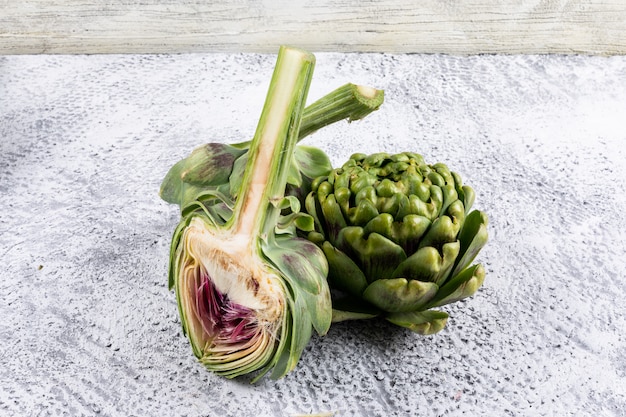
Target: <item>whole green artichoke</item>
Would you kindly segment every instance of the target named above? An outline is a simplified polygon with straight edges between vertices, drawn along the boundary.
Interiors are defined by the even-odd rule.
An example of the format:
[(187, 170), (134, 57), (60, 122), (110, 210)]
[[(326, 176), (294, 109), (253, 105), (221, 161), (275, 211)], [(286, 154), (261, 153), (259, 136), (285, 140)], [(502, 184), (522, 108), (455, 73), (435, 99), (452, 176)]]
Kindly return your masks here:
[(313, 181), (311, 193), (306, 197), (305, 207), (315, 220), (315, 230), (306, 236), (323, 249), (329, 263), (329, 283), (334, 292), (333, 308), (334, 321), (381, 316), (393, 323), (421, 334), (432, 334), (441, 330), (447, 322), (448, 314), (433, 308), (469, 297), (482, 285), (486, 273), (481, 265), (470, 265), (487, 240), (487, 215), (480, 211), (470, 211), (476, 195), (471, 187), (462, 185), (461, 177), (442, 164), (427, 165), (421, 155), (406, 152), (394, 155), (379, 153), (371, 155), (355, 154), (340, 168)]

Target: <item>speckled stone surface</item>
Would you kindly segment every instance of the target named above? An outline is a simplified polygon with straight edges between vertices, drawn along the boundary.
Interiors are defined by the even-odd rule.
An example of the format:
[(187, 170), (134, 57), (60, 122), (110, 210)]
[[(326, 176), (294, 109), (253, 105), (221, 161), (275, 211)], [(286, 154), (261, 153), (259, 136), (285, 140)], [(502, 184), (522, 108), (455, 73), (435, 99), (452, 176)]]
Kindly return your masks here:
[(484, 287), (471, 299), (443, 308), (451, 314), (448, 326), (439, 334), (424, 338), (380, 321), (336, 324), (324, 338), (313, 337), (295, 371), (280, 381), (265, 379), (255, 385), (218, 378), (198, 365), (182, 332), (174, 295), (166, 285), (169, 240), (178, 218), (177, 207), (161, 202), (157, 194), (160, 181), (170, 166), (196, 146), (209, 141), (237, 142), (252, 137), (274, 63), (274, 56), (253, 54), (60, 56), (0, 56), (0, 416), (289, 416), (318, 413), (325, 416), (623, 416), (626, 409), (626, 277), (624, 214), (626, 203), (626, 57), (498, 56), (457, 57), (433, 55), (336, 54), (319, 54), (310, 100), (348, 81), (386, 89), (386, 102), (379, 111), (361, 122), (333, 125), (306, 140), (327, 151), (336, 166), (354, 152), (417, 151), (429, 162), (445, 162), (478, 192), (476, 206), (490, 215), (490, 242), (479, 256), (488, 273)]

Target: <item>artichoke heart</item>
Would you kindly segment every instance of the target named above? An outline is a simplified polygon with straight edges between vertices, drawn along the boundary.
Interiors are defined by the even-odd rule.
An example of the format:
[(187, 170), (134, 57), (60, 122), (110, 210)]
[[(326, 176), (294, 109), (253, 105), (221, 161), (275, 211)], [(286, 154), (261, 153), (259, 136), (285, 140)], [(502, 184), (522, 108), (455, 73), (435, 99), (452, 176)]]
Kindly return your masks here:
[(286, 305), (285, 295), (280, 276), (257, 258), (244, 254), (236, 236), (226, 239), (214, 233), (201, 217), (195, 216), (184, 230), (177, 250), (176, 265), (178, 272), (176, 288), (181, 314), (193, 351), (202, 363), (225, 375), (231, 372), (240, 372), (247, 367), (254, 369), (265, 362), (266, 356), (274, 351), (274, 338), (281, 326)]

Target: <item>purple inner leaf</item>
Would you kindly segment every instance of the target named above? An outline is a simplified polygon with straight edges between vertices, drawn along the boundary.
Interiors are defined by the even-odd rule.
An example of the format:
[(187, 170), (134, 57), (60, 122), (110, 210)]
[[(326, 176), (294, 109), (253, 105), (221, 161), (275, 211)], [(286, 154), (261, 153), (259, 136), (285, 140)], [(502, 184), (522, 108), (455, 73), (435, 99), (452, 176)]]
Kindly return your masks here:
[(233, 344), (239, 344), (247, 342), (255, 336), (258, 331), (255, 315), (253, 310), (229, 300), (228, 296), (218, 291), (210, 278), (206, 273), (202, 273), (199, 285), (196, 291), (196, 304), (198, 317), (204, 330), (208, 335), (210, 340), (214, 343)]

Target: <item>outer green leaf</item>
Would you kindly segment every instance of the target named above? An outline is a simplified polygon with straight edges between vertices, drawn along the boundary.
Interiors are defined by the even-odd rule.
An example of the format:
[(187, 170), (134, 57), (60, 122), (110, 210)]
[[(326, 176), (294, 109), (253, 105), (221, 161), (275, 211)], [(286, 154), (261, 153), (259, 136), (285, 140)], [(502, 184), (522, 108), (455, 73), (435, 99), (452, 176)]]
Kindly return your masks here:
[(401, 247), (397, 244), (379, 234), (375, 233), (366, 236), (362, 227), (346, 227), (341, 230), (337, 239), (337, 247), (353, 258), (357, 260), (365, 275), (369, 282), (379, 279), (391, 278), (396, 266), (406, 259), (406, 255)]
[(435, 307), (455, 302), (473, 295), (484, 282), (485, 274), (484, 268), (480, 265), (475, 265), (464, 270), (442, 286), (435, 299), (434, 299), (429, 303), (428, 308)]
[(184, 159), (174, 164), (167, 173), (161, 184), (159, 195), (166, 202), (174, 204), (180, 204), (182, 197), (182, 188), (183, 184), (181, 176), (186, 164), (186, 160)]
[(424, 335), (429, 335), (437, 333), (445, 327), (448, 318), (448, 314), (444, 312), (433, 310), (427, 310), (429, 311), (417, 312), (393, 313), (386, 317), (387, 320), (399, 326), (407, 328), (416, 333)]
[(367, 200), (360, 200), (355, 208), (350, 208), (348, 211), (348, 216), (351, 225), (361, 226), (366, 224), (379, 214), (379, 212), (375, 206), (371, 201)]
[(300, 145), (296, 147), (294, 155), (295, 162), (304, 176), (311, 178), (328, 175), (332, 168), (331, 162), (326, 153), (317, 148), (309, 146)]
[(310, 317), (306, 312), (307, 305), (304, 299), (294, 294), (294, 298), (290, 300), (292, 314), (289, 315), (290, 321), (286, 323), (287, 331), (283, 335), (285, 338), (285, 343), (278, 352), (271, 375), (271, 379), (279, 379), (295, 368), (298, 361), (311, 336), (312, 332)]
[[(314, 221), (314, 225), (316, 233), (316, 236), (320, 235), (323, 239), (325, 236), (325, 222), (323, 226), (320, 216), (322, 212), (320, 204), (316, 195), (311, 192), (306, 196), (305, 203), (305, 208), (307, 213), (312, 217)], [(318, 242), (311, 240), (317, 244)]]
[(249, 153), (246, 153), (236, 160), (233, 166), (231, 174), (229, 178), (229, 189), (230, 193), (233, 198), (237, 197), (243, 181), (245, 169), (248, 162)]
[(301, 203), (296, 197), (292, 196), (287, 196), (276, 202), (271, 202), (275, 207), (281, 210), (288, 209), (292, 212), (299, 212), (301, 207)]
[(327, 235), (327, 237), (331, 243), (334, 243), (338, 236), (339, 232), (347, 226), (340, 207), (336, 200), (334, 195), (330, 195), (321, 202), (321, 210), (325, 219), (325, 228)]
[(470, 210), (474, 203), (475, 199), (475, 193), (473, 189), (468, 186), (464, 186), (461, 188), (462, 192), (463, 193), (459, 193), (460, 197), (463, 201), (466, 212), (466, 214), (470, 212)]
[[(439, 210), (439, 206), (433, 201), (426, 202), (426, 200), (424, 200), (417, 195), (409, 195), (408, 213), (423, 216), (427, 218), (432, 221), (437, 218)], [(428, 188), (428, 195), (430, 195), (430, 188)]]
[(185, 167), (181, 173), (181, 179), (185, 182), (196, 185), (201, 185), (210, 186), (223, 184), (228, 181), (234, 162), (247, 151), (243, 150), (225, 144), (219, 143), (209, 143), (193, 150), (189, 156), (185, 159)]
[(354, 261), (344, 253), (331, 245), (327, 240), (321, 247), (328, 261), (329, 267), (328, 281), (335, 287), (354, 295), (360, 297), (368, 284), (367, 280), (364, 274)]
[(293, 213), (283, 216), (281, 216), (276, 230), (277, 233), (293, 233), (292, 227), (305, 232), (310, 232), (314, 230), (314, 222), (313, 217), (309, 215), (301, 212)]
[(351, 320), (367, 319), (376, 317), (380, 315), (382, 311), (368, 304), (357, 298), (347, 295), (339, 295), (333, 299), (333, 323), (342, 321)]
[(375, 281), (368, 286), (362, 295), (364, 299), (382, 310), (389, 312), (405, 312), (418, 310), (432, 299), (436, 295), (438, 288), (436, 284), (429, 282), (423, 282), (415, 280), (408, 280), (404, 278), (394, 278), (392, 279), (382, 279)]
[(332, 317), (330, 294), (326, 277), (328, 273), (328, 264), (322, 251), (314, 244), (305, 239), (295, 238), (291, 236), (278, 236), (274, 239), (270, 240), (262, 245), (263, 254), (270, 260), (283, 275), (297, 301), (305, 304), (296, 304), (302, 311), (299, 315), (303, 314), (309, 316), (315, 330), (321, 335), (326, 333), (329, 329)]
[(294, 159), (290, 165), (289, 164), (289, 169), (287, 177), (287, 184), (294, 185), (296, 189), (301, 186), (302, 186), (303, 182), (303, 177), (301, 172)]
[(435, 247), (424, 247), (420, 249), (397, 266), (392, 275), (394, 277), (404, 277), (408, 279), (439, 283), (446, 278), (453, 265), (459, 250), (459, 242), (452, 242), (442, 246), (443, 256)]
[(459, 234), (459, 239), (461, 244), (460, 251), (454, 270), (450, 276), (454, 276), (466, 268), (475, 258), (481, 249), (486, 245), (488, 238), (488, 234), (487, 229), (488, 219), (485, 213), (475, 210), (470, 213), (466, 218), (462, 229)]
[(434, 220), (430, 228), (424, 237), (420, 241), (420, 247), (431, 246), (439, 246), (447, 243), (456, 241), (460, 226), (459, 222), (452, 219), (448, 216), (441, 216)]
[(405, 216), (401, 222), (395, 221), (393, 216), (388, 213), (382, 213), (369, 221), (364, 228), (365, 234), (377, 233), (399, 244), (404, 249), (405, 253), (411, 253), (415, 251), (417, 243), (432, 223), (426, 217), (410, 214)]

